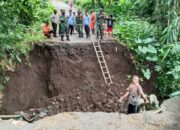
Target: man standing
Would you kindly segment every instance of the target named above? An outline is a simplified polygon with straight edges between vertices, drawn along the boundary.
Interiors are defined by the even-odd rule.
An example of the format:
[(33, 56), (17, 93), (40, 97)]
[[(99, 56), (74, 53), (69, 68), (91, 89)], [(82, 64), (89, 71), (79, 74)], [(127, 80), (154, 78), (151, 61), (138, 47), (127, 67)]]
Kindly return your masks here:
[(72, 13), (72, 10), (69, 11), (68, 22), (69, 29), (71, 36), (74, 30), (75, 19)]
[(103, 38), (103, 28), (104, 16), (103, 11), (101, 8), (100, 11), (96, 16), (96, 27), (97, 31), (96, 34), (97, 32), (96, 36), (97, 34), (97, 39), (99, 39), (99, 35), (100, 35), (102, 40)]
[(65, 11), (66, 10), (62, 11), (62, 14), (59, 19), (60, 21), (61, 27), (60, 31), (61, 41), (64, 41), (64, 38), (63, 40), (65, 33), (68, 41), (70, 40), (69, 37), (68, 24), (68, 19), (65, 15)]
[(91, 20), (90, 27), (93, 35), (95, 32), (95, 25), (96, 15), (93, 9), (91, 12)]
[(61, 25), (60, 18), (63, 12), (63, 9), (60, 10), (59, 19), (59, 37), (61, 34)]
[(86, 34), (86, 38), (90, 37), (90, 16), (89, 16), (87, 11), (86, 10), (84, 17), (84, 26)]
[(82, 38), (83, 36), (83, 18), (82, 13), (79, 9), (78, 11), (78, 15), (76, 17), (76, 29), (79, 35), (79, 38)]
[(107, 36), (108, 38), (112, 38), (113, 27), (115, 19), (113, 19), (113, 15), (109, 15), (107, 19), (106, 17), (105, 20), (107, 20)]
[(55, 9), (54, 12), (51, 17), (51, 20), (53, 32), (53, 36), (56, 37), (57, 27), (58, 20), (57, 11)]
[(73, 15), (73, 34), (75, 32), (75, 28), (76, 20), (76, 14), (74, 10)]

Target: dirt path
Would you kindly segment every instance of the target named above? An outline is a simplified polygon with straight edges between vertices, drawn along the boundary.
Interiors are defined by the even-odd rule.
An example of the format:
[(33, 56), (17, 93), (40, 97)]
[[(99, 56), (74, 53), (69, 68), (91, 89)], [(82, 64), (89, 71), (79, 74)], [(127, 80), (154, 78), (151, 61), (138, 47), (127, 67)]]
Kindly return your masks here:
[[(53, 5), (55, 6), (58, 11), (62, 9), (66, 10), (66, 12), (68, 12), (70, 8), (68, 4), (65, 3), (60, 0), (51, 0)], [(76, 11), (78, 9), (74, 8), (72, 9)]]

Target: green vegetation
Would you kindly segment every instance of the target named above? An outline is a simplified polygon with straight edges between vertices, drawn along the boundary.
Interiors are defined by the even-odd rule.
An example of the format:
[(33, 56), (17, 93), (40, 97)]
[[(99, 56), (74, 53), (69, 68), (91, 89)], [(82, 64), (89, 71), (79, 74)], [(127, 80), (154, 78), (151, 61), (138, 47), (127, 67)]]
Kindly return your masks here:
[(28, 56), (29, 52), (33, 47), (33, 43), (44, 39), (42, 32), (41, 26), (42, 22), (48, 19), (51, 12), (52, 13), (53, 8), (48, 1), (48, 0), (14, 0), (0, 0), (0, 20), (1, 18), (0, 27), (0, 89), (2, 89), (4, 85), (8, 82), (9, 78), (6, 76), (5, 72), (8, 71), (13, 71), (17, 63), (21, 62), (21, 57), (24, 56)]
[(80, 0), (76, 0), (77, 4), (82, 7), (89, 10), (94, 8), (95, 6), (97, 11), (99, 7), (104, 8), (106, 14), (112, 13), (117, 19), (115, 28), (114, 35), (118, 37), (119, 41), (130, 49), (134, 55), (133, 59), (136, 67), (142, 74), (146, 79), (150, 79), (152, 73), (158, 73), (157, 82), (157, 88), (159, 91), (160, 96), (167, 96), (171, 93), (175, 91), (180, 90), (180, 1), (176, 0), (92, 0), (90, 1), (84, 0), (80, 4)]

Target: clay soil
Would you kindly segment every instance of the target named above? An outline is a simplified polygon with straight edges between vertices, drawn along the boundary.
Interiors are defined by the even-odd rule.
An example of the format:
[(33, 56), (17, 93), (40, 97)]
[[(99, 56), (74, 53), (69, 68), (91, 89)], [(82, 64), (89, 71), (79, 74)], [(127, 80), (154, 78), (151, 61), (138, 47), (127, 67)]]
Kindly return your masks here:
[[(31, 109), (42, 108), (47, 109), (49, 115), (53, 115), (62, 112), (70, 112), (74, 111), (91, 112), (101, 111), (106, 112), (115, 112), (119, 111), (117, 100), (125, 91), (130, 81), (127, 77), (131, 75), (137, 74), (130, 55), (129, 51), (123, 46), (118, 43), (110, 41), (111, 42), (102, 43), (102, 49), (104, 53), (109, 69), (113, 79), (114, 84), (109, 86), (106, 85), (103, 78), (92, 44), (75, 44), (75, 45), (63, 43), (55, 43), (51, 44), (47, 43), (44, 45), (36, 45), (34, 49), (30, 54), (29, 61), (25, 60), (20, 64), (17, 67), (14, 73), (11, 74), (11, 79), (8, 85), (4, 91), (3, 103), (3, 107), (1, 113), (6, 114), (12, 114), (18, 111), (26, 111)], [(141, 84), (144, 90), (147, 94), (155, 92), (154, 87), (154, 78), (149, 81), (145, 81)]]

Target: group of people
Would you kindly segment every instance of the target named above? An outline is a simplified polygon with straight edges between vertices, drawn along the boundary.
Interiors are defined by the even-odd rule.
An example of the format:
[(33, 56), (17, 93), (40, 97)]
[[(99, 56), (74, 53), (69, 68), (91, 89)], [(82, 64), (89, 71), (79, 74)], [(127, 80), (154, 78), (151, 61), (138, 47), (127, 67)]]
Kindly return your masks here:
[(84, 13), (80, 10), (77, 11), (77, 16), (75, 11), (74, 13), (71, 9), (70, 9), (68, 14), (66, 14), (65, 10), (61, 9), (60, 12), (60, 16), (55, 9), (50, 19), (51, 19), (52, 27), (52, 31), (48, 21), (47, 21), (43, 27), (43, 32), (46, 37), (50, 38), (52, 33), (54, 37), (57, 37), (57, 30), (59, 25), (59, 36), (61, 37), (61, 41), (64, 41), (64, 36), (66, 36), (66, 40), (70, 40), (70, 35), (73, 35), (76, 29), (80, 39), (84, 37), (83, 33), (85, 30), (86, 38), (90, 37), (90, 34), (95, 35), (96, 33), (96, 38), (99, 39), (103, 39), (103, 37), (104, 33), (109, 38), (113, 37), (112, 36), (113, 27), (115, 19), (114, 20), (113, 15), (109, 15), (108, 17), (105, 16), (103, 11), (101, 8), (97, 14), (93, 9), (91, 12), (91, 16), (86, 10)]

